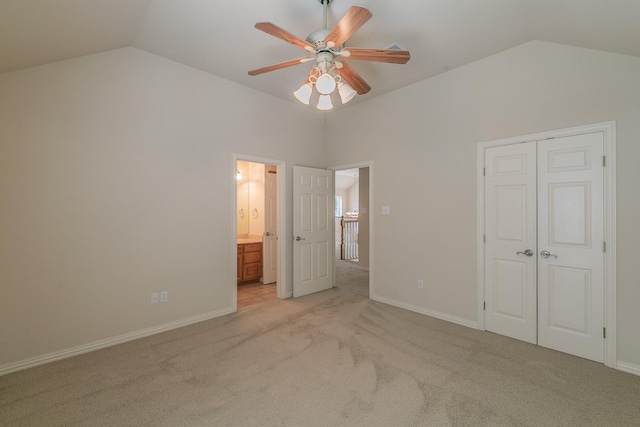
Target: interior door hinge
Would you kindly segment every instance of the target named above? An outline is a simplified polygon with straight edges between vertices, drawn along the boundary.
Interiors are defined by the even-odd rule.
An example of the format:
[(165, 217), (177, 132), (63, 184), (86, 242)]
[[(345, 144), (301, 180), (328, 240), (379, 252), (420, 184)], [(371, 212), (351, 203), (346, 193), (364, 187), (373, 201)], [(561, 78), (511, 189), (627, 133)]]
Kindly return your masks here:
[(484, 234), (483, 237), (483, 243), (486, 243), (486, 234)]
[(483, 176), (486, 176), (486, 169), (487, 168), (483, 167)]
[(606, 339), (606, 327), (603, 327), (603, 339)]
[(487, 311), (486, 310), (486, 302), (487, 301), (483, 302), (483, 310)]
[(606, 253), (606, 241), (603, 241), (603, 252)]
[(606, 165), (606, 156), (603, 156), (602, 159), (602, 166), (605, 167)]

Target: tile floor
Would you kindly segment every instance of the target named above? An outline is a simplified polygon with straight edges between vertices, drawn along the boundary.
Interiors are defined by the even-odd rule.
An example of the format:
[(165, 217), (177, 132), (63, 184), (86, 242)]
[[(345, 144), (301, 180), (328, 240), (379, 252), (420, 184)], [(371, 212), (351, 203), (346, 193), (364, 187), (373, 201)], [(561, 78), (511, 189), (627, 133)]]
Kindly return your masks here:
[(237, 305), (238, 309), (269, 301), (277, 300), (276, 291), (276, 284), (263, 284), (258, 281), (238, 285), (237, 300)]

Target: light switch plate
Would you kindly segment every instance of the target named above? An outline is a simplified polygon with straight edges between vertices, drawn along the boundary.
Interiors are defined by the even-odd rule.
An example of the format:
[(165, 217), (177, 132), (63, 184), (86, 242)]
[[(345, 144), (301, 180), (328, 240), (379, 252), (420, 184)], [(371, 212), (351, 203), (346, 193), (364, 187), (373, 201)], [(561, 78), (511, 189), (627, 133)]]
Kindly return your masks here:
[(390, 206), (382, 206), (382, 214), (385, 215), (390, 215)]

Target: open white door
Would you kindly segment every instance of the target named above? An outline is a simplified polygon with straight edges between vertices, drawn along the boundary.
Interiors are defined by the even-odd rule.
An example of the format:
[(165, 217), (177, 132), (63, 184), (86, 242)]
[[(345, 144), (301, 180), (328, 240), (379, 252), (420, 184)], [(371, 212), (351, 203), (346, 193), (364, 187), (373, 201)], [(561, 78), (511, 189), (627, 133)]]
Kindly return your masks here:
[(268, 284), (276, 282), (277, 278), (278, 259), (277, 212), (277, 169), (275, 166), (265, 165), (265, 183), (264, 188), (265, 210), (263, 241), (263, 283)]
[(293, 296), (297, 297), (324, 290), (333, 287), (333, 171), (328, 170), (293, 166), (293, 259), (294, 265)]

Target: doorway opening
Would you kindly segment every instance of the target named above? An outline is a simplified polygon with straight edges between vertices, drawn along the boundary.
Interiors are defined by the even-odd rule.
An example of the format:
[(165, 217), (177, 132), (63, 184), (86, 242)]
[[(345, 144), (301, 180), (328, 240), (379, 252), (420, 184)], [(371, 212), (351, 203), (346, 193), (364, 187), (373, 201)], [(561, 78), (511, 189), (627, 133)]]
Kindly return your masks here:
[(370, 205), (371, 200), (370, 193), (370, 163), (350, 165), (334, 168), (335, 174), (334, 184), (335, 232), (334, 264), (335, 268), (335, 285), (362, 295), (370, 296), (370, 263), (371, 255), (370, 234), (371, 230)]
[(284, 171), (284, 162), (268, 159), (246, 156), (234, 156), (235, 177), (235, 211), (234, 215), (235, 229), (234, 250), (237, 254), (236, 276), (234, 282), (233, 302), (234, 310), (281, 298), (285, 288), (284, 279), (285, 264), (284, 247), (280, 242), (279, 236), (284, 228), (282, 224), (284, 220), (284, 194), (282, 190), (284, 179), (281, 175)]

